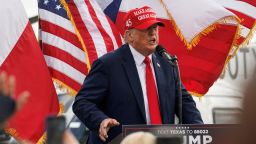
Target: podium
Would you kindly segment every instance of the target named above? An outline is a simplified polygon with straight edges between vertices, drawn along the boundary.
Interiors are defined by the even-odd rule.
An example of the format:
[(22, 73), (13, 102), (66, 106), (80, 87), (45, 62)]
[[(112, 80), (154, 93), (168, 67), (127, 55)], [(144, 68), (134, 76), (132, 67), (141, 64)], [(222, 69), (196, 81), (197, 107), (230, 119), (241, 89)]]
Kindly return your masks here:
[(218, 144), (227, 143), (231, 142), (234, 137), (239, 133), (240, 129), (240, 125), (228, 124), (207, 124), (203, 125), (123, 125), (122, 132), (123, 133), (119, 135), (108, 144), (120, 144), (123, 138), (132, 133), (140, 131), (149, 132), (156, 136), (158, 138), (168, 138), (179, 137), (183, 140), (182, 144)]

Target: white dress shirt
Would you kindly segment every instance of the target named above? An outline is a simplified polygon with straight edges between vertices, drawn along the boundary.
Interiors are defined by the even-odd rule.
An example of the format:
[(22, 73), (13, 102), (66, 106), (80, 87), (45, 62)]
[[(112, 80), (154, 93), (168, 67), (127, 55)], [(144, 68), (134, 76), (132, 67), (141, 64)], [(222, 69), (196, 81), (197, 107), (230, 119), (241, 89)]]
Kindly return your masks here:
[[(139, 77), (142, 89), (144, 102), (145, 108), (146, 120), (147, 124), (150, 124), (150, 116), (148, 102), (147, 94), (146, 83), (146, 75), (145, 71), (146, 65), (144, 62), (145, 56), (140, 53), (130, 45), (129, 45), (131, 52), (135, 61), (135, 62)], [(155, 73), (152, 61), (152, 54), (148, 56), (150, 58), (151, 62), (152, 63), (150, 63), (153, 75), (155, 82), (156, 88), (157, 90), (157, 85), (155, 75)], [(158, 93), (158, 90), (157, 91)]]

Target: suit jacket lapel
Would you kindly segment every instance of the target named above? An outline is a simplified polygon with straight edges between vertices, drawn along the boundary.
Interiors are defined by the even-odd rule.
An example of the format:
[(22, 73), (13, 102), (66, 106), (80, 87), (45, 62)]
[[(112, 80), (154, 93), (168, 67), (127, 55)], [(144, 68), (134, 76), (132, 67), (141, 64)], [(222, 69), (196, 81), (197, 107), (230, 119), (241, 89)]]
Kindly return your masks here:
[(154, 68), (157, 85), (158, 91), (159, 102), (161, 114), (163, 122), (164, 124), (164, 121), (163, 114), (166, 107), (166, 105), (167, 99), (166, 101), (165, 87), (167, 86), (166, 79), (165, 79), (163, 70), (161, 66), (161, 64), (157, 58), (157, 57), (154, 53), (152, 56), (152, 60)]
[(125, 45), (123, 50), (122, 53), (122, 63), (127, 75), (127, 77), (129, 81), (131, 87), (135, 96), (141, 112), (146, 123), (146, 121), (145, 109), (143, 95), (141, 86), (138, 73), (137, 70), (134, 59), (132, 55), (128, 45)]

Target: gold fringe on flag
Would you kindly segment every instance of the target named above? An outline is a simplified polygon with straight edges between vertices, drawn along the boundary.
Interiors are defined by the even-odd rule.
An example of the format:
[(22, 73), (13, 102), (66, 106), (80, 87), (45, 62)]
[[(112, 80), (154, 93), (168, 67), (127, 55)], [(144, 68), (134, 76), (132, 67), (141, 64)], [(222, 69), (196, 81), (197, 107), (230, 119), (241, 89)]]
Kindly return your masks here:
[(55, 78), (52, 78), (54, 82), (55, 82), (59, 85), (61, 90), (66, 89), (68, 91), (68, 95), (73, 97), (76, 96), (77, 92), (77, 91), (72, 88), (71, 87), (67, 85), (63, 82)]
[(241, 30), (240, 25), (238, 24), (235, 36), (234, 37), (230, 50), (227, 57), (225, 61), (224, 67), (223, 71), (224, 70), (226, 69), (228, 64), (232, 57), (233, 58), (236, 54), (237, 52), (240, 47), (239, 48), (238, 39), (240, 38)]
[(249, 44), (253, 36), (253, 35), (256, 31), (256, 19), (255, 22), (252, 28), (246, 37), (242, 44), (241, 43), (239, 47), (244, 47)]
[(16, 130), (17, 129), (11, 128), (7, 128), (9, 129), (5, 129), (5, 132), (15, 138), (18, 138), (18, 134)]
[(66, 0), (60, 0), (61, 5), (63, 6), (67, 13), (68, 17), (70, 20), (74, 28), (76, 34), (79, 40), (80, 41), (83, 48), (86, 56), (87, 64), (88, 72), (89, 72), (91, 68), (90, 61), (88, 56), (88, 52), (85, 44), (81, 36), (81, 35), (76, 26), (76, 23), (75, 23), (69, 8), (67, 2), (66, 4)]
[(190, 94), (197, 97), (202, 98), (200, 97), (204, 96), (204, 94), (200, 94), (195, 92), (189, 91)]
[[(241, 28), (237, 29), (236, 37), (233, 42), (232, 48), (230, 49), (229, 58), (228, 56), (225, 62), (225, 65), (222, 73), (226, 70), (227, 70), (228, 67), (227, 66), (231, 58), (233, 58), (236, 54), (239, 49), (246, 46), (247, 45), (248, 45), (253, 36), (253, 35), (256, 30), (256, 23), (255, 21), (254, 25), (250, 31), (245, 39), (242, 44), (238, 45), (238, 44), (237, 40), (240, 38), (241, 34)], [(232, 50), (234, 51), (233, 53)], [(232, 53), (231, 55), (231, 51)], [(238, 35), (240, 36), (237, 36)]]
[[(41, 138), (40, 138), (36, 144), (46, 144), (47, 136), (45, 131), (44, 133)], [(61, 103), (59, 105), (60, 110), (59, 108), (59, 114), (58, 112), (57, 116), (61, 116), (64, 112), (64, 105), (65, 104)]]
[[(238, 23), (237, 28), (236, 33), (235, 33), (232, 44), (227, 57), (225, 61), (223, 70), (222, 71), (219, 75), (220, 76), (223, 72), (224, 71), (227, 69), (227, 66), (229, 62), (231, 59), (232, 58), (236, 55), (237, 52), (240, 47), (238, 45), (238, 40), (240, 37), (241, 29)], [(200, 94), (195, 92), (189, 91), (189, 93), (195, 96), (200, 98), (206, 94)]]
[[(227, 58), (226, 58), (223, 70), (220, 74), (219, 76), (227, 69), (227, 65), (231, 59), (232, 58), (236, 55), (237, 52), (240, 47), (238, 45), (238, 39), (240, 38), (241, 28), (239, 27), (239, 23), (237, 27), (236, 34), (234, 36), (233, 41), (231, 45), (231, 47), (228, 54)], [(198, 93), (191, 91), (188, 92), (192, 95), (200, 98), (205, 95), (205, 93), (203, 94)]]
[(37, 143), (38, 144), (46, 144), (47, 138), (46, 133), (45, 131), (42, 137), (41, 137)]
[[(235, 21), (238, 23), (237, 26), (236, 34), (234, 36), (229, 53), (225, 61), (224, 68), (225, 68), (227, 64), (230, 60), (236, 53), (239, 47), (238, 46), (238, 40), (240, 37), (241, 27), (240, 29), (239, 25), (241, 22), (241, 21), (238, 17), (234, 16), (229, 16), (222, 18), (218, 20), (208, 27), (201, 32), (193, 38), (191, 42), (188, 42), (178, 27), (172, 16), (163, 0), (160, 0), (160, 2), (163, 6), (170, 20), (171, 24), (172, 24), (177, 35), (180, 39), (182, 41), (183, 41), (188, 50), (192, 50), (192, 48), (196, 46), (199, 42), (202, 37), (207, 35), (218, 27), (219, 24), (225, 24), (229, 22), (227, 21)], [(201, 94), (196, 92), (190, 91), (189, 92), (189, 93), (200, 98), (206, 94)], [(232, 55), (231, 53), (232, 51)], [(251, 32), (252, 34), (252, 31)]]
[[(13, 137), (19, 142), (24, 142), (24, 143), (28, 140), (23, 140), (19, 138), (19, 135), (16, 129), (12, 128), (7, 128), (9, 129), (5, 129), (5, 132)], [(46, 144), (46, 132), (44, 132), (44, 133), (41, 137), (36, 144)], [(62, 115), (64, 111), (64, 104), (60, 103), (59, 106), (59, 113), (56, 115), (58, 116)], [(29, 141), (28, 142), (29, 144)]]
[(188, 49), (189, 50), (190, 50), (197, 45), (202, 37), (207, 35), (211, 32), (216, 29), (218, 24), (221, 23), (227, 23), (228, 20), (234, 20), (238, 22), (239, 23), (240, 23), (240, 19), (237, 17), (231, 16), (225, 17), (219, 20), (218, 20), (214, 23), (205, 29), (193, 38), (191, 42), (189, 42), (187, 41), (182, 33), (178, 27), (172, 16), (163, 0), (160, 0), (160, 2), (163, 6), (169, 18), (171, 23), (173, 26), (177, 36), (179, 37), (181, 41), (183, 41), (185, 45)]

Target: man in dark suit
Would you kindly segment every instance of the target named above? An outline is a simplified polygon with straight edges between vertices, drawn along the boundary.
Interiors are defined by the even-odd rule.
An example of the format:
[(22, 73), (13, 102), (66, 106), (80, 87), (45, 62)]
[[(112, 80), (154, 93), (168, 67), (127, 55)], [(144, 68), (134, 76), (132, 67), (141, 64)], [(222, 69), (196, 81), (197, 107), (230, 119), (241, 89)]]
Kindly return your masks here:
[[(146, 6), (141, 8), (129, 11), (126, 18), (126, 24), (125, 39), (127, 43), (122, 46), (118, 49), (101, 57), (95, 61), (89, 74), (86, 78), (82, 87), (75, 99), (73, 106), (73, 111), (78, 117), (90, 130), (89, 138), (87, 143), (92, 144), (98, 144), (110, 142), (116, 136), (121, 133), (122, 128), (121, 125), (140, 124), (174, 124), (175, 115), (178, 109), (176, 87), (176, 77), (174, 68), (161, 57), (154, 52), (159, 40), (158, 35), (158, 26), (164, 26), (164, 24), (157, 20), (154, 11), (149, 7)], [(182, 86), (183, 114), (183, 123), (190, 124), (198, 124), (203, 123), (199, 112), (190, 94)]]

